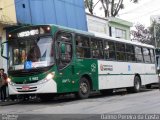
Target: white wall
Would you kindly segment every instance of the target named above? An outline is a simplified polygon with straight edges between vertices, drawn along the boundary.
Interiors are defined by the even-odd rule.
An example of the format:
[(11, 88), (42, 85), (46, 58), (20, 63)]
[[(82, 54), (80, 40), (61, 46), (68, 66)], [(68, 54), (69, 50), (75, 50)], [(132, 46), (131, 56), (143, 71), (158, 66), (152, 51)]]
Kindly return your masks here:
[(91, 32), (96, 32), (103, 33), (109, 35), (109, 33), (108, 20), (104, 18), (102, 18), (88, 14), (87, 15), (87, 21), (88, 31)]

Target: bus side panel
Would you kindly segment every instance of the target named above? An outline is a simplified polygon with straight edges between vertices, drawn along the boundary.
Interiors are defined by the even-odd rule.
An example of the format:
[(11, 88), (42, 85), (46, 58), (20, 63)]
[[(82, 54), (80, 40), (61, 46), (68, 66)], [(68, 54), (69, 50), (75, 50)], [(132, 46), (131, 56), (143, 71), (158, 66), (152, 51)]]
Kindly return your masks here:
[[(78, 59), (76, 60), (75, 69), (75, 76), (77, 84), (79, 85), (79, 81), (82, 76), (87, 75), (91, 78), (92, 85), (92, 89), (94, 90), (98, 90), (98, 67), (97, 60), (93, 59), (94, 60), (90, 59)], [(77, 90), (79, 89), (75, 88), (77, 92)]]
[(129, 87), (133, 86), (135, 74), (139, 74), (141, 78), (142, 84), (143, 85), (151, 83), (157, 83), (158, 81), (157, 74), (156, 76), (155, 66), (154, 64), (136, 63), (123, 62), (109, 61), (98, 61), (98, 72), (99, 76), (98, 79), (99, 85), (99, 89), (105, 89), (116, 88)]
[(72, 63), (68, 66), (62, 70), (61, 69), (57, 75), (56, 79), (57, 83), (57, 92), (59, 93), (76, 92), (79, 90), (79, 81), (83, 76), (87, 75), (91, 78), (92, 86), (93, 90), (98, 90), (98, 69), (97, 60), (83, 59), (77, 59), (75, 63), (76, 64)]
[(158, 83), (158, 75), (153, 75), (155, 74), (151, 75), (140, 75), (142, 76), (141, 79), (142, 85), (144, 85), (154, 83)]

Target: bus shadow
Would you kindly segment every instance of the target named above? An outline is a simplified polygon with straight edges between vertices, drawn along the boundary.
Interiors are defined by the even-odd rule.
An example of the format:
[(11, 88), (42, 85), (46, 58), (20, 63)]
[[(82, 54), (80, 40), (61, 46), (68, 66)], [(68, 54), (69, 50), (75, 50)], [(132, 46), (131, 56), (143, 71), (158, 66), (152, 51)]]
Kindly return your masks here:
[[(73, 102), (79, 102), (83, 100), (76, 98), (74, 94), (69, 94), (67, 95), (61, 95), (57, 97), (55, 97), (55, 98), (48, 101), (44, 101), (46, 102), (40, 100), (39, 98), (35, 99), (33, 99), (26, 101), (21, 100), (18, 104), (25, 105), (36, 105), (41, 104), (46, 105), (53, 104), (51, 105), (67, 104), (72, 103), (73, 105)], [(95, 92), (91, 93), (90, 97), (88, 99), (104, 98), (107, 97), (122, 96), (133, 94), (139, 94), (137, 93), (132, 93), (128, 92), (124, 89), (121, 89), (114, 91), (112, 94), (104, 95), (99, 92)], [(154, 89), (145, 89), (145, 88), (141, 90), (140, 93), (151, 91), (156, 90)]]
[(21, 99), (21, 103), (20, 101), (19, 104), (26, 105), (33, 105), (31, 104), (35, 105), (40, 104), (46, 105), (53, 104), (51, 105), (56, 104), (57, 105), (62, 103), (64, 103), (62, 104), (71, 102), (75, 101), (79, 101), (81, 99), (77, 99), (74, 95), (61, 95), (59, 96), (47, 101), (41, 101), (40, 98), (32, 99), (26, 101), (22, 100)]
[[(122, 96), (134, 94), (139, 94), (137, 93), (129, 92), (125, 89), (118, 89), (116, 90), (112, 93), (110, 94), (104, 95), (100, 93), (97, 95), (92, 95), (91, 94), (90, 99), (98, 98), (111, 97), (118, 96)], [(143, 88), (142, 88), (140, 92), (138, 93), (142, 93), (155, 90), (156, 89), (158, 88), (149, 89)]]

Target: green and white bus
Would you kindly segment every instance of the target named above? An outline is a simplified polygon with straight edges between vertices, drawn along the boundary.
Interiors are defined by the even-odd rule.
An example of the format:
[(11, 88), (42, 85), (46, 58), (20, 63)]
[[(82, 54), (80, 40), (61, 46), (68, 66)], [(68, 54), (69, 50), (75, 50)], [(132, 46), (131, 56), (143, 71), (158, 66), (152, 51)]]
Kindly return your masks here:
[[(91, 33), (55, 25), (37, 25), (35, 26), (24, 26), (7, 33), (7, 41), (2, 44), (2, 56), (8, 60), (8, 78), (9, 94), (12, 96), (17, 95), (34, 94), (39, 95), (41, 99), (47, 99), (52, 97), (56, 94), (67, 93), (74, 93), (80, 98), (88, 98), (91, 91), (100, 91), (103, 93), (111, 92), (113, 89), (120, 88), (126, 88), (131, 91), (136, 92), (140, 91), (141, 86), (145, 85), (149, 87), (154, 83), (158, 83), (158, 77), (156, 73), (155, 58), (154, 51), (155, 51), (153, 46), (134, 42), (126, 40), (115, 38), (109, 37), (103, 34)], [(5, 53), (4, 47), (7, 47), (7, 52)]]

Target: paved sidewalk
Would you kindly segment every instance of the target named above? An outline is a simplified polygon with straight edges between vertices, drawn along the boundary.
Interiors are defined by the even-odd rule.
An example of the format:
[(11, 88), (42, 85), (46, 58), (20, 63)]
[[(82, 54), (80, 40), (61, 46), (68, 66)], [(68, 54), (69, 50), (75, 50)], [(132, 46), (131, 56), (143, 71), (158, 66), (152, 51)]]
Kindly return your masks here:
[(10, 100), (4, 101), (2, 101), (4, 102), (0, 101), (0, 106), (4, 106), (16, 104), (20, 102), (19, 100), (15, 101)]

